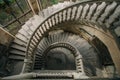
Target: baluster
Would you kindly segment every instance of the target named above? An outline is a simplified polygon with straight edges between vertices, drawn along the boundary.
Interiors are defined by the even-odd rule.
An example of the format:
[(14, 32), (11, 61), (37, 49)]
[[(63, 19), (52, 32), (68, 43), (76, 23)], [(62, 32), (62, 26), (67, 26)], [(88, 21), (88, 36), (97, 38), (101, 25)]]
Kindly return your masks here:
[(41, 25), (39, 29), (41, 34), (44, 34), (42, 27)]
[(47, 30), (49, 30), (51, 26), (52, 27), (53, 27), (51, 21), (51, 19), (49, 19), (49, 20), (45, 22), (45, 26)]
[(55, 21), (57, 25), (59, 23), (59, 19), (58, 14), (55, 14)]
[(72, 9), (70, 7), (67, 12), (67, 21), (69, 21), (71, 16)]
[(44, 32), (46, 32), (46, 28), (44, 24), (41, 25), (43, 26), (41, 26)]
[(82, 12), (83, 6), (80, 5), (77, 10), (77, 12), (75, 20), (78, 20), (80, 17)]
[(71, 20), (73, 20), (74, 19), (77, 12), (77, 7), (73, 7), (72, 9), (72, 13)]
[(63, 12), (63, 21), (65, 21), (67, 17), (66, 18), (67, 14), (67, 11), (65, 9)]
[(59, 23), (63, 22), (62, 21), (62, 12), (60, 12), (59, 15)]

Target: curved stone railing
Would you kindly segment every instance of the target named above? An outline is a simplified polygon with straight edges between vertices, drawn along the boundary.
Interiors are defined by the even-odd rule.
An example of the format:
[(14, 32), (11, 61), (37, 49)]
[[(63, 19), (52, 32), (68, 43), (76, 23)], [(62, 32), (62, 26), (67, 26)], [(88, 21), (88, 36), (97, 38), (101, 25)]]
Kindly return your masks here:
[(82, 56), (79, 52), (76, 47), (75, 47), (69, 43), (65, 42), (66, 43), (62, 42), (58, 42), (60, 43), (55, 43), (49, 46), (45, 49), (46, 50), (42, 52), (44, 53), (42, 53), (44, 58), (46, 58), (46, 54), (52, 49), (56, 48), (61, 47), (68, 49), (71, 51), (75, 58), (76, 66), (76, 72), (81, 73), (85, 74), (83, 73), (85, 73), (83, 67), (84, 69), (84, 66), (82, 60)]
[[(116, 20), (120, 15), (120, 1), (118, 0), (87, 0), (82, 2), (76, 3), (63, 9), (59, 11), (54, 13), (45, 19), (37, 28), (32, 35), (28, 43), (26, 53), (25, 61), (23, 69), (23, 72), (28, 72), (32, 70), (32, 67), (34, 63), (34, 54), (35, 56), (34, 52), (36, 49), (39, 43), (43, 37), (46, 32), (52, 28), (54, 28), (56, 24), (57, 25), (64, 22), (71, 21), (78, 21), (83, 24), (87, 25), (92, 24), (96, 25), (102, 28), (103, 29), (111, 29), (111, 28), (114, 30), (111, 30), (112, 32), (116, 30), (117, 29), (119, 25), (119, 21), (116, 21)], [(116, 35), (117, 37), (117, 34), (118, 33), (114, 32)]]

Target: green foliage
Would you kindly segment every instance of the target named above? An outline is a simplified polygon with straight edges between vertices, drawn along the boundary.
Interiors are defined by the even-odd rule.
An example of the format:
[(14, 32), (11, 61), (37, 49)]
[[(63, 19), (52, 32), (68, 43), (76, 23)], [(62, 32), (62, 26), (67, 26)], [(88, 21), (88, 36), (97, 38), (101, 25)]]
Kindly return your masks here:
[(12, 3), (16, 0), (7, 0)]
[(0, 0), (0, 5), (5, 5), (5, 1), (6, 2), (10, 4), (14, 2), (16, 0)]
[(2, 0), (0, 0), (0, 4), (4, 4), (4, 1)]
[(0, 0), (0, 7), (4, 6), (5, 4), (3, 0)]
[(12, 5), (10, 4), (14, 3), (15, 0), (0, 0), (0, 9), (5, 9), (6, 7), (6, 5)]
[(51, 0), (52, 4), (57, 4), (58, 2), (58, 0)]

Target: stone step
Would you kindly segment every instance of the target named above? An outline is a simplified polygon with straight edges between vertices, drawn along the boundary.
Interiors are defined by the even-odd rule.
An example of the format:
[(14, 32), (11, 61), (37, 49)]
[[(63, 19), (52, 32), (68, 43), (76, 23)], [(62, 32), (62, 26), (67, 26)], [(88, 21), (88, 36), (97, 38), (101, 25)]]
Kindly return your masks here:
[(10, 54), (9, 59), (16, 60), (20, 60), (21, 61), (22, 60), (23, 61), (25, 57), (16, 55), (11, 55)]
[(26, 37), (28, 39), (29, 39), (31, 35), (26, 31), (23, 29), (21, 29), (17, 32), (19, 33)]
[(11, 48), (23, 51), (27, 50), (25, 49), (27, 48), (16, 44), (12, 44), (11, 47)]
[(17, 33), (16, 36), (18, 39), (22, 40), (22, 41), (27, 43), (28, 39), (26, 37), (19, 33)]
[(17, 38), (15, 38), (13, 42), (13, 44), (18, 44), (18, 45), (26, 47), (27, 45), (27, 43), (26, 43), (21, 40)]
[(25, 56), (25, 52), (20, 51), (15, 49), (11, 49), (13, 50), (10, 50), (10, 55), (14, 54), (12, 55), (19, 55), (17, 56), (21, 55), (19, 56)]

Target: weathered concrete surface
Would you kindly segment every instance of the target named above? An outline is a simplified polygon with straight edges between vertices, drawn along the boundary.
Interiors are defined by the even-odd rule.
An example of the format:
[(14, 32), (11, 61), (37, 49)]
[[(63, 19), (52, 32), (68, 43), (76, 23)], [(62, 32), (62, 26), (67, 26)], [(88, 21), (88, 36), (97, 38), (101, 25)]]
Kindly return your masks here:
[(0, 27), (0, 44), (2, 44), (6, 46), (8, 46), (14, 38), (14, 36), (13, 36), (8, 32), (4, 30), (4, 29)]
[(101, 40), (107, 47), (109, 51), (115, 65), (117, 69), (117, 71), (119, 74), (120, 76), (120, 51), (115, 39), (113, 37), (110, 33), (109, 31), (105, 32), (101, 30), (95, 29), (94, 27), (82, 26), (83, 27), (79, 27), (85, 30), (90, 33), (90, 34), (95, 36)]
[[(90, 27), (90, 26), (81, 25), (77, 24), (79, 25), (72, 23), (65, 23), (63, 24), (62, 24), (58, 27), (63, 26), (63, 30), (64, 29), (71, 32), (77, 33), (80, 34), (78, 33), (82, 34), (80, 32), (80, 28), (84, 30), (90, 34), (94, 36), (95, 36), (105, 44), (108, 49), (114, 63), (118, 73), (119, 73), (120, 76), (120, 50), (116, 41), (112, 34), (108, 31), (110, 30), (106, 31), (106, 32), (99, 28), (95, 28), (95, 26), (91, 27), (93, 26)], [(69, 26), (66, 25), (69, 24)]]

